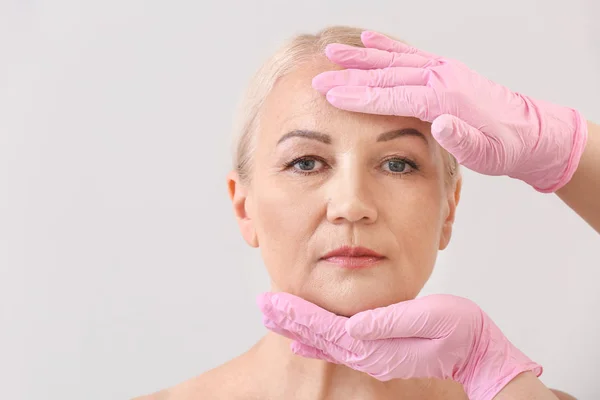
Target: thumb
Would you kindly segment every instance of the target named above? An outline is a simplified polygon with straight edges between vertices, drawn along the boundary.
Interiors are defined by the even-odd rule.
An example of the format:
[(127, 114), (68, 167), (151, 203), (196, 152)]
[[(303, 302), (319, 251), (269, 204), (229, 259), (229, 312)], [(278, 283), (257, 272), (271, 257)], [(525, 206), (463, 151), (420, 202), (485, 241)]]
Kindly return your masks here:
[(433, 120), (431, 128), (432, 135), (441, 146), (455, 157), (459, 163), (469, 163), (469, 161), (476, 161), (473, 158), (481, 154), (484, 148), (486, 138), (484, 134), (462, 120), (452, 115), (446, 114), (442, 114)]

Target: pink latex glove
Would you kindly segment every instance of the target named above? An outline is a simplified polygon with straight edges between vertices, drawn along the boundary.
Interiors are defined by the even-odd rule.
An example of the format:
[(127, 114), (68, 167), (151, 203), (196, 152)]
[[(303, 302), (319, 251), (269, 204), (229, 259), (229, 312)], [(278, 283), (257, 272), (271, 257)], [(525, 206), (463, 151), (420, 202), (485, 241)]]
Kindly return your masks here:
[(534, 99), (512, 91), (483, 77), (460, 62), (425, 52), (375, 32), (365, 31), (361, 37), (366, 49), (340, 44), (327, 45), (326, 55), (333, 62), (348, 69), (321, 73), (313, 79), (313, 87), (323, 93), (331, 104), (342, 109), (366, 113), (415, 117), (432, 123), (431, 131), (436, 140), (462, 164), (473, 170), (486, 175), (505, 175), (525, 181), (539, 191), (547, 193), (556, 191), (570, 180), (577, 167), (587, 140), (587, 121), (575, 110)]
[(542, 374), (542, 367), (531, 360), (511, 344), (489, 317), (474, 303), (467, 299), (450, 295), (432, 295), (356, 314), (350, 318), (338, 316), (288, 292), (260, 294), (256, 301), (264, 314), (263, 323), (268, 329), (292, 339), (292, 351), (299, 355), (345, 365), (353, 369), (364, 372), (380, 380), (426, 378), (452, 379), (461, 383), (470, 399), (479, 400), (490, 400), (509, 382), (521, 372), (532, 371), (538, 376)]

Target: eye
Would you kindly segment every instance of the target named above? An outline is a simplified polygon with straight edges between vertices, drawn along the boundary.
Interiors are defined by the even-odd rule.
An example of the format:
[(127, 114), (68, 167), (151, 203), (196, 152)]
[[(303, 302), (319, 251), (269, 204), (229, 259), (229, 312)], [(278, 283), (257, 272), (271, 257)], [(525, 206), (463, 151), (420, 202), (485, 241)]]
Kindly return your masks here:
[(299, 169), (303, 171), (309, 171), (314, 169), (317, 163), (317, 161), (313, 159), (301, 159), (303, 160), (299, 160), (293, 165)]
[(416, 165), (410, 161), (406, 159), (398, 158), (393, 158), (385, 161), (382, 166), (384, 171), (393, 174), (407, 174), (412, 172), (417, 169)]
[(292, 168), (295, 173), (307, 174), (316, 173), (325, 167), (325, 163), (313, 157), (302, 157), (294, 160), (288, 163), (287, 167)]

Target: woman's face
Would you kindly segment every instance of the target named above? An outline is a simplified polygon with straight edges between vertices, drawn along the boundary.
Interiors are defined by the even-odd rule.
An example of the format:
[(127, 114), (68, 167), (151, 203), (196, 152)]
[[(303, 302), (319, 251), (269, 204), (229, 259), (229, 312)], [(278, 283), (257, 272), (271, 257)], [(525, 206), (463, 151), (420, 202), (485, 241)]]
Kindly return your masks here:
[[(300, 67), (277, 83), (264, 104), (257, 134), (249, 185), (245, 186), (234, 171), (229, 176), (229, 188), (242, 234), (250, 245), (259, 247), (272, 281), (272, 290), (292, 293), (339, 315), (349, 316), (364, 310), (388, 305), (416, 297), (431, 274), (438, 251), (448, 245), (461, 183), (449, 187), (445, 182), (445, 169), (440, 148), (430, 134), (430, 124), (414, 118), (370, 115), (339, 110), (330, 105), (323, 96), (311, 87), (311, 79), (319, 73), (337, 68), (325, 60), (320, 64)], [(384, 257), (367, 259), (361, 268), (348, 268), (346, 257), (323, 258), (330, 252), (345, 246), (369, 248)]]

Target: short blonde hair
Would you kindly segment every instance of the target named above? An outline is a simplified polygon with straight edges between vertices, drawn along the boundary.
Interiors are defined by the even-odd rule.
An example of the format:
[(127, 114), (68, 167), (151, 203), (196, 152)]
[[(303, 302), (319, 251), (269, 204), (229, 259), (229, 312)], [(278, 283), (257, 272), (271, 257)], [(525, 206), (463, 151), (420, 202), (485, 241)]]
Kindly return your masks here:
[[(233, 164), (242, 182), (249, 183), (252, 158), (255, 147), (255, 133), (259, 129), (261, 109), (265, 100), (278, 80), (290, 72), (300, 64), (313, 60), (324, 55), (325, 48), (328, 44), (339, 43), (364, 48), (361, 38), (361, 34), (364, 30), (356, 27), (340, 26), (330, 26), (314, 34), (302, 34), (294, 36), (275, 52), (259, 69), (250, 81), (236, 120), (233, 147)], [(451, 154), (442, 149), (447, 173), (447, 182), (454, 182), (459, 173), (457, 161)], [(387, 35), (395, 40), (400, 40)]]

